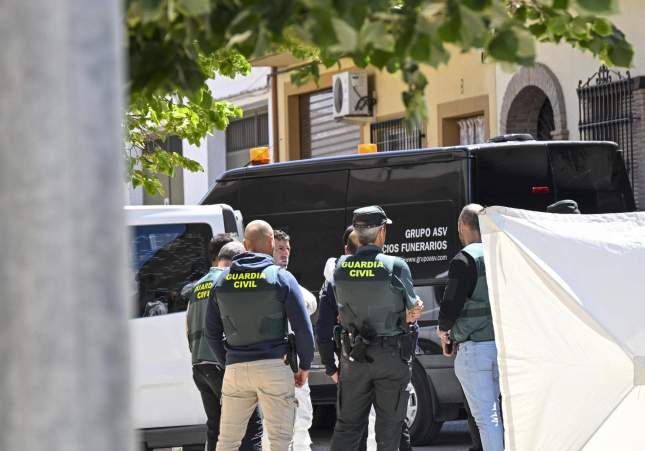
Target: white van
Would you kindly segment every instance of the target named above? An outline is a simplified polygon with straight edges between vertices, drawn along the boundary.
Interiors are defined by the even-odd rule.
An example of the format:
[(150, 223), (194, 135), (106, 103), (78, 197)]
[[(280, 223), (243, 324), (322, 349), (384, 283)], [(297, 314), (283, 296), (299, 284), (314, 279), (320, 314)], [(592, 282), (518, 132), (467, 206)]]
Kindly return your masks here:
[(243, 234), (242, 215), (226, 204), (203, 206), (167, 206), (125, 207), (126, 220), (130, 233), (132, 254), (133, 304), (133, 318), (130, 322), (132, 349), (133, 417), (135, 428), (140, 431), (144, 449), (204, 444), (205, 436), (205, 415), (200, 395), (193, 382), (191, 362), (185, 327), (188, 288), (192, 282), (202, 277), (210, 268), (208, 245), (214, 235), (221, 233)]

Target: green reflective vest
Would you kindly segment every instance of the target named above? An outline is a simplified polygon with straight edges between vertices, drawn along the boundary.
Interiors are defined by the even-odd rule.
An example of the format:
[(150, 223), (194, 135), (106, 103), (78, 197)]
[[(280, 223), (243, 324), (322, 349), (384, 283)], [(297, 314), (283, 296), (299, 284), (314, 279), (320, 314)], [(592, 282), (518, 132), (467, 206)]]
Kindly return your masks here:
[(334, 274), (334, 292), (339, 310), (340, 323), (345, 329), (350, 330), (354, 327), (363, 335), (382, 336), (390, 336), (399, 335), (406, 332), (405, 315), (405, 293), (403, 289), (394, 286), (392, 282), (395, 257), (379, 253), (375, 257), (355, 256), (342, 256), (338, 260)]
[(192, 356), (192, 363), (194, 364), (205, 361), (210, 362), (217, 362), (215, 355), (211, 350), (207, 342), (205, 335), (205, 327), (206, 315), (210, 294), (213, 287), (224, 270), (222, 268), (212, 267), (208, 273), (194, 284), (191, 291), (190, 296), (187, 316), (188, 338)]
[(486, 277), (486, 272), (483, 254), (483, 248), (481, 243), (471, 243), (462, 250), (472, 257), (475, 261), (477, 272), (477, 281), (474, 289), (470, 297), (468, 297), (458, 318), (452, 328), (452, 334), (455, 342), (460, 343), (468, 340), (475, 341), (489, 341), (494, 340), (494, 333)]
[(228, 272), (218, 281), (216, 289), (217, 299), (226, 338), (227, 344), (233, 346), (245, 346), (267, 341), (286, 339), (288, 331), (288, 324), (283, 300), (279, 296), (277, 283), (280, 267), (276, 265), (271, 265), (260, 271)]

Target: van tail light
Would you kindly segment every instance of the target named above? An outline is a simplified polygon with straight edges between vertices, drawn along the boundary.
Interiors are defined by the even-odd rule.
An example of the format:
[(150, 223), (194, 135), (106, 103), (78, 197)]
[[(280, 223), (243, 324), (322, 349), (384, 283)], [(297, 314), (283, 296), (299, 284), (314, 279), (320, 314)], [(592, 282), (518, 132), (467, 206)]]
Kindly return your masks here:
[(551, 188), (548, 186), (533, 186), (531, 189), (532, 194), (546, 194), (551, 192)]

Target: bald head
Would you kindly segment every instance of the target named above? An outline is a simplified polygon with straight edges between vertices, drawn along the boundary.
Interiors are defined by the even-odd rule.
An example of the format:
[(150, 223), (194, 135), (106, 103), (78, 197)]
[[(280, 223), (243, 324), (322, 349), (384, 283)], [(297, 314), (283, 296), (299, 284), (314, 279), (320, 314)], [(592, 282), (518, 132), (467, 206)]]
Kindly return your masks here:
[(270, 224), (262, 220), (253, 220), (245, 227), (244, 241), (244, 245), (247, 250), (251, 252), (255, 252), (273, 255), (274, 241), (274, 231)]

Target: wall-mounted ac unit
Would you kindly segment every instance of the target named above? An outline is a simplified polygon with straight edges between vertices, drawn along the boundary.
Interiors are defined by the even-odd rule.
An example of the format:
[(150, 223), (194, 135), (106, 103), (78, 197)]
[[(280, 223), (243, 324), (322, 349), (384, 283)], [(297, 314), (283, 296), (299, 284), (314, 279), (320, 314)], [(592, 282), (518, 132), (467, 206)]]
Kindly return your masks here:
[(348, 71), (334, 75), (332, 81), (333, 85), (334, 107), (333, 117), (337, 119), (349, 117), (360, 117), (371, 116), (371, 110), (375, 100), (368, 94), (368, 77), (366, 71)]

